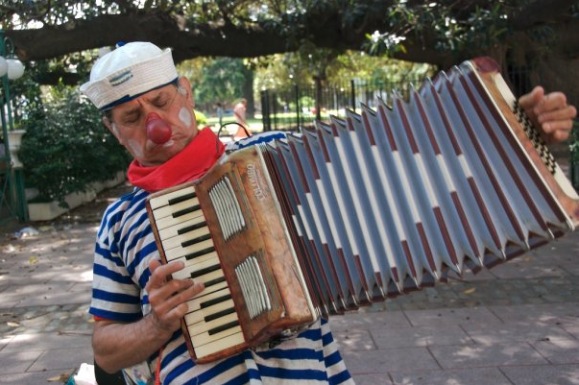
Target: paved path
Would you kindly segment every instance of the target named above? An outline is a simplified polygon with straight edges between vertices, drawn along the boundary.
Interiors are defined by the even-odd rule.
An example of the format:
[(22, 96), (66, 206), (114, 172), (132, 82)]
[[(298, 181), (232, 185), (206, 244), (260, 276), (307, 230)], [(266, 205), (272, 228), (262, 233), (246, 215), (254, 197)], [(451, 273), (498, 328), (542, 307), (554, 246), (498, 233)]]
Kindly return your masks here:
[[(493, 269), (442, 284), (368, 308), (362, 313), (335, 317), (330, 320), (348, 365), (358, 385), (562, 385), (579, 384), (579, 231), (551, 244)], [(54, 383), (58, 384), (83, 362), (92, 362), (90, 339), (92, 324), (87, 314), (90, 293), (92, 252), (98, 216), (84, 213), (80, 222), (73, 214), (52, 223), (32, 225), (40, 234), (17, 239), (6, 233), (0, 244), (0, 384), (26, 385)]]

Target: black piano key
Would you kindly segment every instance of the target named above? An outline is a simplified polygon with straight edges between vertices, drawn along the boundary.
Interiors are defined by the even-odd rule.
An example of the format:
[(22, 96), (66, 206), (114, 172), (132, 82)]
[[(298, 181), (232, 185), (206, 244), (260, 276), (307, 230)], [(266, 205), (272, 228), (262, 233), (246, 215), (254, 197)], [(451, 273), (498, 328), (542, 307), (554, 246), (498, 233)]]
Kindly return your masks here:
[(213, 335), (226, 330), (234, 327), (239, 326), (239, 321), (233, 321), (228, 323), (227, 323), (217, 327), (208, 330), (208, 334), (211, 335)]
[(196, 230), (207, 226), (207, 223), (204, 221), (199, 223), (181, 228), (182, 229), (177, 230), (177, 234), (180, 235), (184, 234), (188, 232)]
[(175, 211), (172, 215), (173, 218), (177, 218), (184, 215), (197, 211), (198, 211), (201, 209), (199, 204), (192, 206), (181, 210)]
[(196, 196), (197, 196), (195, 192), (193, 192), (177, 197), (173, 198), (168, 200), (168, 204), (171, 205), (175, 204), (191, 199), (196, 198)]
[(211, 247), (206, 248), (195, 252), (184, 255), (184, 258), (187, 260), (191, 260), (196, 258), (210, 253), (215, 251), (215, 249), (212, 245)]
[(229, 308), (204, 317), (205, 322), (209, 322), (220, 318), (230, 314), (235, 313), (235, 309), (233, 308)]
[(181, 246), (184, 248), (207, 240), (211, 239), (211, 235), (210, 234), (207, 234), (200, 236), (186, 241), (181, 243)]
[(211, 266), (192, 272), (191, 273), (191, 278), (195, 279), (196, 278), (209, 273), (216, 271), (221, 270), (221, 266), (218, 264)]
[(199, 303), (199, 305), (201, 309), (218, 304), (219, 303), (232, 299), (232, 298), (231, 294), (225, 294), (225, 295), (218, 297)]
[(220, 277), (212, 280), (206, 281), (204, 284), (205, 287), (207, 288), (214, 285), (224, 282), (225, 282), (225, 277)]

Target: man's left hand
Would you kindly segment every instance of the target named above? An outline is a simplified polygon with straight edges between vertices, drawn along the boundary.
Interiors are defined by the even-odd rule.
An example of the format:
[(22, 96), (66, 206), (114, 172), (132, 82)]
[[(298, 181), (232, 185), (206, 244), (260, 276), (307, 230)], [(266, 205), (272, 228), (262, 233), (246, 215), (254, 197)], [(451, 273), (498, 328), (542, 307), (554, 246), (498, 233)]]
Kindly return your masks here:
[(573, 120), (577, 115), (577, 111), (575, 107), (567, 103), (567, 99), (564, 93), (558, 92), (554, 92), (546, 94), (543, 88), (539, 86), (533, 89), (530, 93), (524, 95), (519, 99), (519, 103), (529, 116), (534, 124), (540, 129), (547, 143), (560, 142), (566, 140), (569, 136), (573, 127)]

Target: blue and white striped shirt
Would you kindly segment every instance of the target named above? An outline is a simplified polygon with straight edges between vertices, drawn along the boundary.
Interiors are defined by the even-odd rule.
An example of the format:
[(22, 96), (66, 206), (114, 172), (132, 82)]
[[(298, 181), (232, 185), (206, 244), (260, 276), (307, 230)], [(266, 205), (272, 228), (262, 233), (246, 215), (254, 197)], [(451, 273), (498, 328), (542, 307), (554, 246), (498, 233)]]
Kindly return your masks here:
[[(353, 384), (326, 321), (322, 319), (295, 338), (287, 340), (273, 348), (259, 351), (247, 350), (237, 355), (211, 364), (197, 365), (191, 360), (181, 331), (176, 332), (163, 350), (161, 375), (162, 383), (175, 385), (190, 384), (301, 384)], [(109, 206), (105, 213), (97, 235), (94, 266), (93, 297), (90, 309), (91, 315), (121, 322), (136, 322), (150, 311), (147, 295), (144, 289), (150, 275), (148, 267), (150, 259), (160, 259), (145, 206), (148, 193), (137, 188)], [(150, 360), (151, 368), (158, 357), (154, 355)]]

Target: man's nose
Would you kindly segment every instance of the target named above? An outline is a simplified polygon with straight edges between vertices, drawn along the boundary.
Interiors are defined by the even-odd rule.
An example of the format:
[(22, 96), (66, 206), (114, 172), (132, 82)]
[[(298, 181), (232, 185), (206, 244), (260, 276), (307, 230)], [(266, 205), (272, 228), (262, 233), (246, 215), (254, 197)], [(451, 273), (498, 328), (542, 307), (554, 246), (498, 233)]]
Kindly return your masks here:
[(163, 144), (169, 141), (172, 135), (172, 130), (170, 125), (155, 112), (151, 112), (147, 114), (145, 125), (146, 125), (147, 138), (156, 144)]

